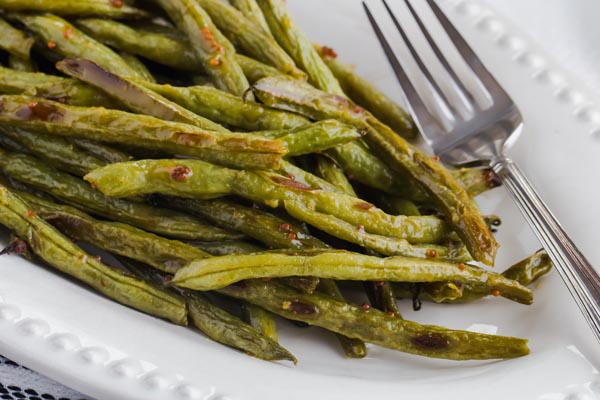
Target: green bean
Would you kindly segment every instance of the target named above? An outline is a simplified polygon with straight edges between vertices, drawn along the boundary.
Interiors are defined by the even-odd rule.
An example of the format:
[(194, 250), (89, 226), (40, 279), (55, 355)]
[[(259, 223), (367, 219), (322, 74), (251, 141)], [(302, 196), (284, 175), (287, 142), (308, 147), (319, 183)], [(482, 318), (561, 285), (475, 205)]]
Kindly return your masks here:
[[(21, 31), (15, 28), (8, 23), (4, 19), (0, 18), (0, 49), (4, 50), (15, 56), (19, 57), (20, 59), (27, 60), (30, 58), (30, 51), (35, 41), (35, 39), (29, 37)], [(1, 8), (1, 1), (0, 6)]]
[(306, 79), (306, 74), (297, 68), (294, 62), (290, 57), (271, 36), (267, 34), (256, 24), (235, 8), (225, 3), (218, 0), (197, 0), (200, 5), (210, 16), (212, 20), (219, 29), (242, 53), (246, 54), (255, 59), (272, 66), (283, 72), (296, 78)]
[(317, 294), (304, 294), (274, 282), (248, 281), (238, 285), (234, 285), (218, 290), (223, 294), (250, 302), (286, 318), (315, 325), (352, 338), (356, 338), (382, 346), (408, 353), (430, 357), (458, 360), (510, 358), (523, 356), (529, 353), (526, 340), (510, 337), (490, 335), (466, 331), (454, 330), (428, 325), (424, 325), (394, 317), (387, 316), (378, 310), (373, 309), (366, 311), (358, 307)]
[(266, 360), (288, 360), (296, 363), (297, 361), (295, 357), (275, 341), (262, 333), (257, 329), (247, 324), (223, 310), (214, 305), (203, 295), (199, 293), (191, 293), (187, 292), (183, 295), (186, 297), (189, 310), (190, 317), (195, 326), (212, 339), (219, 342), (235, 348), (241, 349), (248, 354)]
[(314, 48), (312, 43), (298, 27), (287, 11), (282, 0), (256, 0), (260, 7), (273, 35), (278, 42), (290, 55), (298, 67), (305, 71), (308, 75), (309, 82), (316, 87), (326, 92), (341, 96), (345, 96), (339, 83), (333, 74), (320, 57), (318, 53)]
[(187, 312), (185, 304), (176, 297), (159, 290), (148, 284), (100, 262), (86, 253), (54, 228), (32, 213), (30, 207), (17, 196), (12, 193), (4, 186), (0, 186), (0, 223), (6, 226), (26, 241), (33, 252), (53, 267), (81, 281), (110, 298), (131, 307), (155, 316), (168, 319), (175, 323), (182, 325), (187, 325)]
[(144, 204), (124, 200), (108, 198), (92, 188), (83, 181), (68, 174), (59, 172), (29, 156), (18, 154), (10, 154), (0, 150), (0, 167), (5, 174), (19, 181), (33, 186), (85, 211), (130, 224), (142, 229), (178, 239), (214, 241), (238, 237), (227, 231), (206, 225), (201, 221), (188, 215), (154, 207)]
[(98, 16), (112, 18), (133, 18), (146, 17), (148, 13), (132, 7), (128, 5), (117, 6), (110, 1), (102, 0), (78, 0), (75, 2), (68, 0), (0, 0), (0, 8), (8, 11), (47, 12), (59, 15), (84, 17), (82, 16)]
[(220, 200), (205, 201), (194, 199), (186, 199), (169, 197), (162, 202), (181, 210), (205, 218), (215, 224), (239, 232), (260, 242), (271, 248), (282, 248), (299, 249), (328, 247), (325, 243), (311, 236), (306, 229), (299, 224), (280, 218), (261, 210), (243, 206), (232, 201)]
[[(367, 354), (367, 350), (364, 342), (360, 339), (350, 338), (340, 334), (336, 334), (337, 337), (347, 357), (352, 358), (364, 358)], [(345, 302), (345, 299), (334, 281), (329, 279), (321, 279), (318, 289), (320, 293), (322, 293), (340, 302)]]
[(82, 59), (66, 59), (56, 64), (56, 68), (64, 73), (94, 86), (123, 103), (132, 111), (156, 117), (165, 120), (184, 123), (196, 126), (200, 128), (213, 131), (226, 132), (227, 129), (176, 104), (138, 83), (126, 78), (110, 72), (91, 61)]
[(180, 295), (171, 288), (164, 287), (167, 277), (141, 264), (120, 257), (119, 259), (126, 269), (145, 281), (155, 284), (158, 288), (177, 296), (187, 303), (189, 317), (192, 323), (201, 331), (212, 340), (243, 351), (258, 358), (268, 360), (287, 360), (297, 362), (294, 357), (274, 339), (215, 305), (203, 294), (197, 292), (185, 291)]
[(357, 197), (353, 187), (341, 169), (333, 160), (326, 156), (321, 155), (317, 155), (316, 166), (317, 174), (326, 181), (334, 185), (343, 192), (352, 196)]
[[(191, 47), (185, 36), (173, 35), (166, 35), (161, 32), (156, 32), (140, 29), (135, 29), (115, 21), (96, 19), (84, 19), (77, 22), (81, 29), (97, 40), (116, 49), (140, 56), (158, 63), (177, 69), (195, 72), (208, 72)], [(253, 83), (265, 77), (272, 76), (285, 75), (277, 69), (236, 53), (235, 59), (242, 69), (249, 82)]]
[(468, 265), (398, 256), (383, 258), (336, 250), (316, 250), (300, 251), (294, 250), (287, 253), (281, 252), (277, 253), (269, 252), (246, 255), (239, 255), (216, 257), (194, 261), (177, 272), (173, 280), (174, 284), (196, 290), (215, 290), (245, 279), (296, 276), (313, 276), (341, 280), (362, 280), (408, 282), (432, 282), (449, 281), (480, 286), (490, 293), (497, 291), (521, 303), (530, 304), (534, 300), (531, 291), (516, 281), (506, 278), (501, 275), (476, 267)]
[(376, 117), (390, 127), (397, 133), (408, 139), (413, 139), (419, 134), (416, 126), (409, 115), (392, 100), (365, 79), (356, 74), (352, 67), (343, 64), (338, 61), (337, 56), (333, 50), (329, 48), (319, 46), (318, 50), (321, 56), (340, 84), (343, 90), (355, 103), (368, 110)]
[(387, 314), (393, 316), (401, 316), (397, 303), (393, 287), (391, 282), (379, 281), (366, 281), (363, 285), (368, 296), (371, 306), (386, 313)]
[[(28, 150), (22, 143), (7, 136), (0, 133), (0, 151), (2, 147), (3, 148), (12, 152), (28, 154)], [(0, 183), (2, 183), (1, 176), (0, 177)]]
[(230, 0), (231, 5), (233, 6), (245, 15), (249, 19), (262, 28), (263, 31), (271, 37), (273, 37), (269, 27), (265, 18), (259, 6), (256, 2), (256, 0)]
[(366, 111), (345, 98), (320, 91), (301, 81), (273, 77), (263, 79), (253, 86), (255, 93), (262, 102), (272, 107), (299, 112), (317, 120), (322, 119), (335, 118), (364, 130), (364, 139), (373, 151), (397, 173), (405, 176), (428, 194), (431, 199), (444, 214), (467, 247), (474, 259), (489, 265), (493, 264), (497, 250), (498, 244), (463, 186), (435, 159), (420, 152)]
[[(473, 301), (490, 295), (490, 291), (479, 285), (475, 285), (465, 284), (461, 285), (455, 282), (437, 282), (421, 286), (420, 297), (421, 299), (438, 303), (464, 303)], [(536, 281), (542, 276), (548, 273), (552, 268), (552, 263), (544, 249), (539, 251), (512, 266), (501, 274), (505, 278), (514, 280), (524, 286), (527, 286)], [(399, 297), (410, 297), (410, 289), (404, 284), (397, 284), (395, 288), (395, 294)], [(512, 299), (514, 299), (502, 291), (494, 293)]]
[(100, 159), (109, 164), (121, 162), (131, 161), (133, 159), (132, 156), (121, 151), (101, 143), (84, 139), (71, 139), (71, 141), (79, 147), (85, 150), (90, 154)]
[(268, 140), (244, 134), (208, 131), (192, 126), (158, 119), (150, 116), (133, 114), (120, 111), (101, 108), (68, 106), (60, 103), (21, 96), (0, 96), (0, 126), (13, 126), (48, 134), (96, 140), (104, 142), (125, 144), (164, 151), (170, 153), (202, 158), (218, 163), (246, 168), (278, 168), (278, 162), (285, 150), (283, 144), (278, 140)]
[(415, 203), (409, 200), (390, 195), (381, 194), (378, 199), (381, 204), (385, 210), (394, 215), (398, 215), (415, 216), (421, 215), (420, 211)]
[(73, 239), (84, 241), (108, 252), (125, 256), (140, 261), (167, 273), (173, 274), (180, 268), (191, 261), (209, 256), (210, 255), (192, 246), (179, 241), (166, 239), (122, 223), (101, 221), (97, 220), (73, 207), (60, 205), (26, 193), (19, 193), (20, 197), (27, 201), (38, 216), (53, 225), (64, 234)]
[(184, 36), (171, 36), (156, 32), (140, 29), (136, 29), (116, 21), (101, 19), (83, 19), (76, 22), (81, 29), (95, 39), (104, 44), (122, 51), (140, 56), (150, 60), (173, 68), (196, 72), (204, 71), (204, 69)]
[(49, 49), (65, 58), (84, 58), (95, 62), (108, 70), (116, 72), (126, 77), (143, 78), (134, 70), (117, 54), (107, 47), (88, 36), (63, 19), (53, 15), (47, 14), (45, 15), (22, 15), (18, 16), (18, 20), (25, 24), (27, 28), (35, 33), (35, 34)]
[(211, 76), (218, 88), (241, 97), (249, 87), (249, 83), (235, 57), (235, 51), (229, 42), (214, 25), (208, 15), (195, 0), (158, 0), (158, 2), (176, 24), (186, 35), (196, 56), (203, 66), (203, 70)]
[(256, 132), (257, 135), (270, 139), (278, 139), (285, 143), (288, 150), (287, 156), (297, 156), (314, 153), (318, 153), (337, 146), (360, 138), (361, 134), (351, 126), (341, 123), (336, 120), (326, 120), (289, 130)]
[(307, 125), (311, 122), (303, 117), (296, 114), (275, 110), (253, 102), (246, 102), (240, 98), (215, 88), (206, 86), (182, 87), (175, 87), (168, 85), (159, 85), (143, 82), (146, 87), (176, 103), (198, 114), (218, 123), (250, 131), (290, 129)]
[(250, 83), (253, 84), (259, 80), (267, 77), (276, 76), (280, 76), (284, 77), (287, 76), (275, 68), (248, 57), (239, 54), (236, 58), (245, 75)]
[(21, 71), (0, 67), (0, 92), (10, 94), (25, 94), (58, 100), (72, 105), (83, 106), (100, 106), (108, 108), (119, 108), (122, 106), (100, 91), (90, 86), (72, 79), (68, 79), (42, 73)]
[(8, 58), (8, 65), (10, 69), (21, 72), (37, 72), (37, 66), (35, 62), (31, 59), (24, 59), (14, 55), (10, 54)]
[(135, 70), (141, 77), (145, 81), (153, 83), (157, 83), (154, 77), (143, 62), (139, 58), (134, 55), (122, 52), (118, 54), (129, 66), (131, 68)]
[(415, 283), (399, 283), (395, 282), (393, 286), (394, 295), (398, 298), (408, 298), (413, 300), (413, 307), (416, 310), (420, 309), (421, 300), (425, 300), (440, 303), (453, 302), (463, 296), (463, 286), (453, 282)]
[(78, 176), (82, 176), (95, 169), (106, 165), (107, 163), (83, 150), (63, 138), (46, 135), (16, 128), (8, 129), (0, 129), (0, 135), (8, 137), (18, 142), (26, 148), (28, 153), (32, 154), (54, 165), (61, 170), (71, 173)]
[(242, 303), (242, 314), (245, 321), (256, 329), (261, 332), (274, 341), (278, 341), (278, 335), (274, 318), (272, 314), (265, 310), (249, 303)]
[(236, 240), (227, 240), (229, 241), (209, 242), (194, 242), (190, 244), (214, 256), (237, 254), (246, 254), (264, 251), (264, 247), (259, 246), (248, 242)]
[(278, 173), (300, 183), (312, 188), (327, 191), (341, 193), (345, 193), (334, 185), (325, 180), (298, 167), (289, 162), (282, 160), (279, 170), (277, 170)]
[[(91, 172), (85, 178), (105, 194), (112, 197), (124, 197), (155, 193), (191, 198), (208, 198), (232, 194), (274, 207), (283, 202), (297, 202), (317, 212), (334, 216), (368, 232), (407, 240), (411, 243), (436, 243), (445, 238), (447, 231), (446, 224), (436, 217), (418, 217), (392, 216), (384, 213), (371, 204), (345, 194), (313, 189), (301, 183), (274, 173), (259, 171), (239, 171), (216, 166), (199, 160), (143, 160), (110, 165)], [(174, 179), (171, 175), (170, 170), (185, 171), (184, 179)]]
[(364, 227), (354, 225), (332, 215), (325, 213), (321, 213), (310, 209), (300, 202), (290, 201), (285, 201), (284, 206), (287, 212), (293, 217), (316, 227), (333, 236), (377, 252), (384, 255), (399, 255), (422, 258), (434, 256), (440, 259), (458, 261), (470, 261), (470, 256), (460, 247), (456, 247), (451, 243), (448, 247), (440, 245), (424, 245), (412, 244), (406, 240), (365, 232)]
[(489, 190), (501, 185), (501, 182), (492, 169), (488, 168), (462, 168), (451, 172), (455, 178), (461, 182), (471, 197), (474, 197)]

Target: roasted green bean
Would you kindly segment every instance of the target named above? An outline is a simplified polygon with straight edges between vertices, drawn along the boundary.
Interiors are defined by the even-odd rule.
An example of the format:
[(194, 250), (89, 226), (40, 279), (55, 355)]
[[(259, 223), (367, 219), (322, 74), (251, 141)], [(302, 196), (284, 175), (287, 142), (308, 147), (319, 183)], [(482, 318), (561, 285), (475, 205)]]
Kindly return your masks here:
[(130, 109), (135, 112), (156, 117), (160, 119), (188, 124), (212, 131), (227, 132), (225, 128), (178, 105), (136, 82), (108, 71), (92, 61), (81, 59), (66, 59), (56, 64), (56, 68), (62, 72), (75, 78), (94, 86), (123, 103)]
[(122, 52), (118, 54), (129, 66), (131, 68), (135, 70), (143, 80), (149, 82), (154, 83), (157, 81), (152, 74), (145, 65), (139, 58), (134, 55)]
[(176, 103), (188, 109), (213, 121), (226, 125), (250, 131), (277, 130), (301, 127), (310, 124), (309, 120), (297, 114), (272, 109), (253, 102), (246, 102), (241, 98), (208, 86), (178, 87), (167, 85), (160, 85), (143, 82), (146, 87)]
[(125, 256), (142, 262), (167, 273), (174, 274), (177, 270), (191, 261), (209, 256), (210, 255), (190, 245), (175, 240), (171, 240), (152, 234), (122, 223), (97, 220), (73, 207), (60, 205), (26, 193), (18, 193), (21, 197), (27, 201), (38, 216), (53, 225), (64, 234), (71, 238), (92, 244), (108, 252)]
[(4, 50), (21, 59), (28, 60), (30, 57), (30, 50), (36, 40), (26, 35), (26, 34), (12, 26), (2, 18), (0, 18), (0, 49)]
[(262, 79), (253, 86), (255, 93), (261, 101), (269, 106), (300, 113), (315, 119), (335, 118), (364, 130), (364, 138), (374, 152), (397, 173), (405, 176), (428, 194), (431, 199), (444, 214), (467, 247), (474, 259), (489, 265), (493, 265), (498, 245), (478, 210), (462, 185), (435, 159), (422, 153), (413, 147), (365, 110), (345, 98), (320, 91), (301, 81), (273, 77)]
[(21, 72), (37, 72), (37, 65), (35, 61), (31, 59), (24, 59), (20, 57), (10, 54), (8, 58), (8, 65), (10, 69)]
[(244, 303), (242, 306), (243, 319), (249, 324), (259, 331), (261, 332), (274, 341), (278, 341), (278, 334), (273, 314), (259, 307), (249, 303)]
[(262, 11), (256, 2), (256, 0), (230, 0), (230, 3), (241, 12), (249, 19), (262, 28), (265, 33), (272, 37), (273, 37)]
[(333, 74), (320, 57), (318, 53), (314, 48), (312, 43), (298, 27), (293, 19), (288, 13), (282, 0), (256, 0), (262, 11), (270, 30), (277, 41), (291, 56), (298, 67), (305, 71), (308, 75), (309, 82), (318, 88), (326, 92), (341, 96), (345, 96), (339, 83)]
[(532, 303), (533, 299), (531, 291), (516, 281), (506, 278), (501, 275), (469, 265), (397, 256), (393, 257), (383, 258), (336, 250), (311, 250), (303, 252), (276, 253), (270, 252), (247, 255), (240, 255), (216, 257), (194, 261), (176, 273), (173, 282), (180, 286), (198, 290), (214, 290), (245, 279), (296, 276), (313, 276), (341, 280), (362, 280), (408, 282), (432, 282), (449, 281), (481, 286), (489, 293), (497, 291), (514, 300), (526, 304)]
[(224, 294), (250, 302), (286, 318), (311, 324), (354, 338), (404, 352), (423, 356), (456, 360), (512, 358), (528, 355), (527, 340), (511, 337), (482, 334), (468, 331), (453, 330), (429, 325), (421, 325), (417, 323), (386, 315), (378, 310), (372, 309), (366, 311), (358, 307), (318, 294), (305, 294), (273, 282), (248, 281), (230, 286), (218, 290)]
[(0, 150), (0, 167), (5, 174), (15, 179), (47, 192), (69, 204), (75, 205), (82, 210), (134, 225), (142, 229), (154, 232), (170, 237), (191, 240), (217, 241), (240, 236), (224, 230), (207, 225), (192, 216), (139, 203), (118, 199), (108, 198), (88, 185), (83, 181), (68, 174), (59, 172), (31, 157), (20, 154), (11, 154)]
[(47, 46), (49, 50), (58, 54), (65, 58), (81, 58), (91, 60), (100, 65), (108, 70), (113, 71), (127, 77), (142, 78), (134, 69), (130, 68), (128, 64), (117, 54), (112, 50), (88, 36), (63, 19), (53, 15), (48, 14), (44, 15), (19, 15), (18, 20), (22, 22), (29, 30), (33, 31), (42, 43)]
[(419, 134), (416, 126), (409, 115), (392, 100), (365, 79), (356, 74), (352, 67), (343, 64), (338, 61), (337, 56), (333, 50), (324, 46), (318, 48), (319, 53), (340, 84), (344, 92), (356, 103), (369, 111), (380, 120), (389, 126), (397, 133), (408, 139), (413, 139)]
[(83, 282), (103, 294), (121, 303), (149, 314), (168, 319), (175, 323), (182, 325), (187, 325), (187, 311), (185, 303), (178, 298), (109, 266), (102, 263), (82, 250), (54, 228), (35, 215), (27, 204), (5, 187), (0, 185), (0, 224), (5, 225), (19, 236), (25, 240), (33, 252), (53, 267)]
[(220, 32), (213, 23), (208, 15), (195, 0), (156, 0), (181, 30), (186, 33), (187, 37), (196, 56), (200, 60), (204, 71), (210, 75), (218, 88), (236, 95), (241, 96), (249, 88), (249, 83), (235, 57), (235, 51), (232, 45)]
[(98, 16), (112, 18), (135, 18), (146, 17), (147, 13), (143, 11), (127, 5), (116, 6), (117, 2), (98, 0), (78, 0), (75, 2), (68, 0), (0, 0), (0, 8), (9, 11), (47, 12), (67, 16), (76, 16), (80, 17), (87, 16)]
[(276, 68), (284, 73), (297, 78), (306, 79), (306, 74), (297, 68), (294, 62), (290, 57), (271, 36), (267, 34), (257, 25), (232, 6), (218, 0), (197, 0), (200, 5), (210, 16), (212, 20), (219, 29), (241, 52), (248, 55), (253, 58)]
[(268, 140), (250, 135), (208, 131), (190, 125), (161, 120), (153, 117), (100, 108), (67, 106), (61, 103), (21, 96), (0, 96), (0, 126), (13, 126), (48, 134), (96, 140), (106, 142), (125, 144), (153, 149), (158, 149), (171, 153), (203, 158), (217, 163), (246, 168), (277, 168), (279, 159), (286, 151), (283, 144), (278, 140)]

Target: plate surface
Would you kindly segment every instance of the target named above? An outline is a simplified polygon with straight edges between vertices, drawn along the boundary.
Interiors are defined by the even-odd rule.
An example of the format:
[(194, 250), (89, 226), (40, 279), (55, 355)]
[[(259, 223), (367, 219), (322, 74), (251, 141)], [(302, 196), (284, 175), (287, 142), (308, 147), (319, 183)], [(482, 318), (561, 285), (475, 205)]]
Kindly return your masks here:
[[(108, 300), (59, 275), (15, 257), (0, 258), (0, 353), (98, 399), (271, 399), (353, 399), (402, 397), (480, 399), (588, 399), (600, 396), (600, 378), (595, 367), (600, 362), (599, 348), (555, 272), (535, 286), (536, 302), (530, 308), (499, 299), (488, 299), (472, 305), (446, 306), (425, 304), (422, 311), (415, 313), (405, 303), (401, 305), (405, 318), (460, 329), (470, 329), (529, 338), (532, 354), (521, 359), (498, 362), (452, 362), (420, 358), (370, 346), (367, 360), (346, 360), (332, 336), (315, 328), (299, 329), (281, 323), (281, 342), (300, 359), (297, 366), (259, 361), (212, 342), (197, 333), (142, 314)], [(600, 252), (596, 231), (600, 223), (600, 188), (596, 185), (600, 162), (600, 112), (585, 93), (571, 86), (570, 80), (552, 62), (518, 34), (512, 26), (475, 1), (441, 1), (442, 6), (521, 109), (527, 127), (510, 152), (593, 263), (600, 266)], [(363, 14), (360, 0), (287, 0), (293, 14), (312, 39), (335, 48), (343, 60), (356, 64), (359, 71), (400, 102), (399, 88)], [(502, 245), (497, 264), (500, 270), (541, 247), (503, 189), (497, 189), (479, 198), (483, 212), (498, 214), (504, 220), (497, 237)], [(392, 0), (394, 8), (402, 2)]]

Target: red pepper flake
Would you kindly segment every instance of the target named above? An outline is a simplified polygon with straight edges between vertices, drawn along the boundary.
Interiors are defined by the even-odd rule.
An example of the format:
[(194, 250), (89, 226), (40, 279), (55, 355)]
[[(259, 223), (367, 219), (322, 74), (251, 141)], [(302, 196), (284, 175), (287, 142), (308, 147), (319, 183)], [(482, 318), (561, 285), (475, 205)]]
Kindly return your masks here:
[(123, 4), (122, 0), (111, 0), (111, 3), (113, 7), (117, 8), (121, 8), (123, 5)]
[(212, 58), (209, 62), (210, 66), (215, 68), (221, 65), (221, 61), (220, 57), (214, 57), (216, 58)]
[(177, 166), (172, 169), (170, 174), (172, 179), (173, 179), (179, 182), (183, 182), (191, 174), (191, 170), (186, 166)]
[(68, 26), (63, 33), (64, 38), (66, 39), (70, 39), (72, 35), (73, 31), (73, 27), (72, 26)]
[(97, 255), (93, 257), (94, 259), (95, 260), (99, 262), (103, 261), (102, 260), (101, 256), (99, 255)]
[(493, 289), (491, 292), (492, 295), (496, 297), (500, 296), (501, 293), (500, 290), (496, 289)]
[(372, 307), (367, 303), (363, 303), (361, 307), (363, 310), (367, 311)]
[(396, 317), (397, 316), (395, 312), (391, 311), (387, 311), (389, 312), (386, 312), (386, 316), (392, 317)]
[(287, 233), (291, 231), (292, 229), (291, 225), (287, 223), (284, 223), (279, 226), (279, 231)]
[(66, 104), (67, 100), (65, 97), (60, 97), (62, 98), (58, 98), (57, 101), (62, 104)]
[(95, 183), (91, 182), (90, 184), (93, 189), (97, 189), (97, 185)]
[(459, 270), (464, 271), (466, 268), (465, 264), (462, 263), (458, 264), (458, 266)]
[(440, 160), (439, 156), (434, 156), (433, 159), (434, 161), (439, 162)]
[(359, 225), (355, 228), (360, 232), (364, 232), (365, 230), (365, 229), (364, 225)]
[(428, 251), (427, 249), (426, 256), (429, 258), (435, 258), (437, 255), (437, 251), (434, 249), (429, 249)]
[(162, 278), (163, 284), (165, 285), (169, 285), (171, 282), (173, 278), (173, 276), (171, 275), (164, 275)]
[(57, 44), (53, 41), (49, 41), (47, 44), (47, 46), (49, 49), (53, 49), (56, 48)]
[(26, 213), (27, 217), (30, 219), (34, 217), (35, 215), (35, 211), (32, 209), (28, 209)]
[(289, 232), (291, 233), (288, 233), (287, 238), (288, 236), (288, 239), (292, 240), (296, 240), (297, 238), (297, 234), (293, 232)]
[(376, 281), (375, 284), (377, 287), (382, 287), (384, 286), (384, 282), (382, 281)]
[(322, 46), (321, 49), (321, 55), (325, 57), (336, 58), (337, 58), (338, 55), (334, 49), (330, 47), (326, 46)]
[(363, 113), (363, 109), (359, 106), (357, 105), (355, 106), (354, 107), (354, 113), (360, 114)]
[(37, 105), (38, 103), (34, 101), (32, 101), (28, 103), (28, 108), (30, 109), (34, 109)]

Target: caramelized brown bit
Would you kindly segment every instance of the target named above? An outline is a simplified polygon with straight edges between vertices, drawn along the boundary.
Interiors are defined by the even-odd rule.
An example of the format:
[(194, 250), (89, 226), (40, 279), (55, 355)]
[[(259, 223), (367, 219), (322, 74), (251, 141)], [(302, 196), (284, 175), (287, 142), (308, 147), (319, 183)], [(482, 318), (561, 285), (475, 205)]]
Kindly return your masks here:
[(292, 229), (291, 225), (287, 223), (284, 223), (279, 226), (279, 231), (282, 232), (287, 233), (291, 231)]
[(17, 238), (17, 239), (13, 240), (10, 244), (0, 251), (0, 255), (12, 255), (10, 254), (19, 255), (24, 255), (28, 254), (28, 247), (26, 243), (22, 240)]
[(297, 234), (293, 232), (291, 232), (287, 234), (288, 239), (292, 240), (296, 240), (297, 238)]
[(502, 183), (500, 179), (496, 173), (490, 168), (491, 169), (486, 169), (484, 173), (486, 183), (489, 188), (494, 188), (500, 186)]
[(123, 4), (122, 0), (111, 0), (111, 3), (113, 7), (117, 8), (121, 8), (123, 5)]
[(275, 176), (271, 176), (270, 178), (274, 183), (294, 189), (299, 190), (311, 190), (313, 189), (309, 186), (301, 182), (296, 181), (285, 177)]
[(411, 339), (411, 343), (415, 346), (425, 350), (442, 350), (447, 348), (451, 345), (449, 341), (444, 335), (436, 333), (429, 333), (417, 336)]
[(364, 232), (365, 230), (365, 229), (364, 225), (359, 225), (355, 228), (360, 232)]
[(187, 166), (183, 166), (179, 165), (181, 166), (177, 166), (172, 169), (170, 175), (172, 179), (181, 182), (185, 181), (186, 178), (191, 175), (191, 171)]
[(319, 311), (318, 307), (314, 304), (298, 300), (294, 300), (289, 304), (288, 310), (294, 314), (299, 315), (310, 315), (317, 314)]
[(353, 207), (354, 207), (361, 210), (369, 210), (375, 206), (371, 204), (366, 202), (358, 202), (353, 205)]

